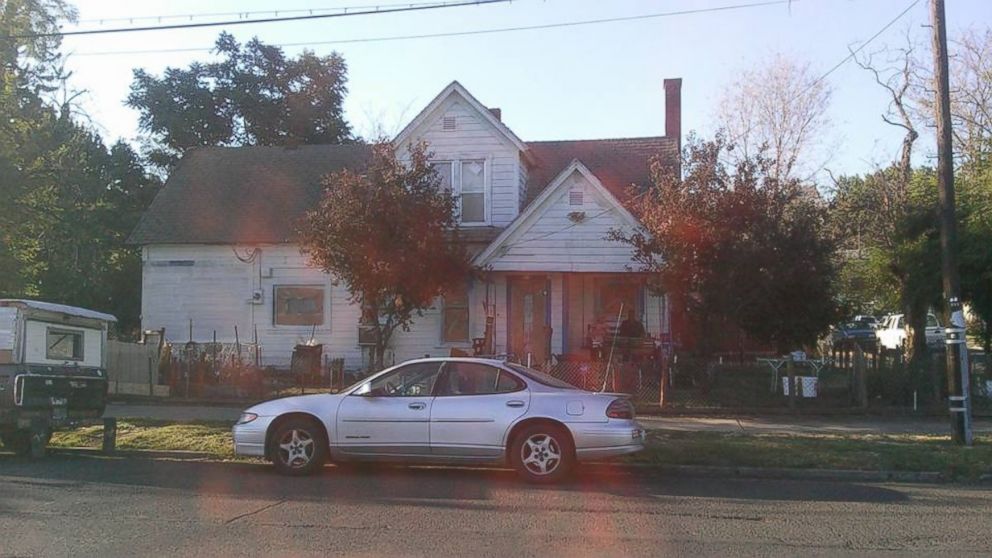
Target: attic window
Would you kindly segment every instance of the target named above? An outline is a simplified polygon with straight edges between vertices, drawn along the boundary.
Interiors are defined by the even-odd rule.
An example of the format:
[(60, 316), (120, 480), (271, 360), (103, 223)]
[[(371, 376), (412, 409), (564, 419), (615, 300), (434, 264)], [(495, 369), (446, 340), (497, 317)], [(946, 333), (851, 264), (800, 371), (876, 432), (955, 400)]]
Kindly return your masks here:
[(444, 131), (454, 131), (456, 128), (456, 116), (444, 116), (442, 124)]
[(569, 205), (575, 206), (579, 206), (583, 205), (584, 201), (583, 196), (583, 190), (578, 189), (574, 190), (570, 190), (569, 195)]

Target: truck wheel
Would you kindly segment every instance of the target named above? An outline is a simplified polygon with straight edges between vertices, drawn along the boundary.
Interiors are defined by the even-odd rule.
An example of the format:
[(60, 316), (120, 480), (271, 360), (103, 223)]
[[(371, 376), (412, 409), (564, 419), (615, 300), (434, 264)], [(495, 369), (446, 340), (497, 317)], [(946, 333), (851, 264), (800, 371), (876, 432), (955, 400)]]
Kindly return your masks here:
[(37, 431), (19, 430), (12, 433), (5, 435), (3, 439), (4, 446), (11, 450), (18, 456), (36, 459), (44, 457), (46, 452), (46, 447), (51, 435), (49, 431)]

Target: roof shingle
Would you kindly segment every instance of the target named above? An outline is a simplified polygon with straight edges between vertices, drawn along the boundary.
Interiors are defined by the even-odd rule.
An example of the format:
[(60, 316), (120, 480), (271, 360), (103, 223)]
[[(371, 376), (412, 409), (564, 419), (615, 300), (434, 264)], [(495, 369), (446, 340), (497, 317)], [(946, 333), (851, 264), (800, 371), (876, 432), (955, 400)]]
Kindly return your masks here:
[[(369, 147), (358, 144), (340, 145), (309, 145), (293, 147), (213, 147), (196, 149), (184, 155), (128, 240), (132, 244), (183, 243), (223, 244), (282, 243), (292, 241), (297, 221), (320, 197), (322, 178), (329, 173), (346, 168), (361, 170), (368, 163)], [(649, 161), (656, 155), (675, 163), (678, 155), (678, 142), (672, 137), (647, 137), (618, 139), (527, 142), (536, 165), (529, 170), (526, 203), (530, 203), (574, 159), (581, 161), (618, 199), (623, 200), (629, 185), (645, 186), (650, 182)], [(463, 229), (461, 237), (468, 242), (489, 242), (500, 230), (485, 226), (485, 230)]]

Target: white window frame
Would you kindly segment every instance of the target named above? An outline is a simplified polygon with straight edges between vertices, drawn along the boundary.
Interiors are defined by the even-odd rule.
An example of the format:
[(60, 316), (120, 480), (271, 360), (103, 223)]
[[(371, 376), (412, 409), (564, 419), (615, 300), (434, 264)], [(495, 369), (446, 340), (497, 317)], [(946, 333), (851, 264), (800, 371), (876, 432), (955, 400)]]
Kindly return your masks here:
[[(456, 199), (456, 209), (458, 214), (459, 225), (465, 227), (473, 227), (490, 226), (492, 221), (491, 213), (492, 183), (492, 161), (490, 156), (479, 155), (475, 156), (466, 155), (454, 158), (435, 159), (432, 164), (446, 163), (450, 165), (450, 181), (452, 194)], [(481, 161), (483, 165), (483, 185), (484, 217), (483, 221), (466, 222), (462, 220), (461, 210), (462, 184), (462, 164), (472, 161)]]

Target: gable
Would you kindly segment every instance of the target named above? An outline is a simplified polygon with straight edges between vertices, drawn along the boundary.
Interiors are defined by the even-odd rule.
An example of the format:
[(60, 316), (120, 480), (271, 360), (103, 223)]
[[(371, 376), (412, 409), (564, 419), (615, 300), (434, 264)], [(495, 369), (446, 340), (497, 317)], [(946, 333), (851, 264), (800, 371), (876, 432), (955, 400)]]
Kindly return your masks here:
[[(394, 139), (394, 144), (401, 148), (411, 141), (415, 141), (420, 138), (427, 139), (433, 147), (436, 138), (450, 132), (456, 132), (463, 127), (470, 137), (474, 134), (480, 135), (487, 139), (496, 140), (508, 147), (525, 153), (529, 147), (460, 84), (456, 80), (448, 86), (423, 109)], [(445, 130), (445, 118), (451, 118), (455, 125), (454, 129)], [(432, 138), (424, 138), (429, 133)]]
[(545, 191), (508, 229), (477, 257), (475, 263), (499, 271), (621, 272), (628, 271), (633, 262), (633, 248), (627, 245), (607, 238), (611, 230), (632, 230), (638, 226), (636, 221), (606, 188), (580, 163), (576, 161), (563, 171)]

